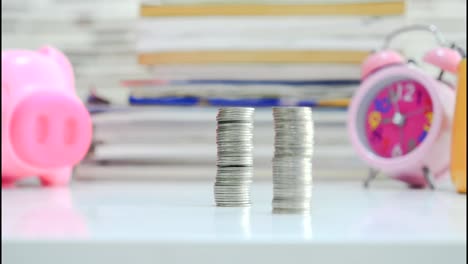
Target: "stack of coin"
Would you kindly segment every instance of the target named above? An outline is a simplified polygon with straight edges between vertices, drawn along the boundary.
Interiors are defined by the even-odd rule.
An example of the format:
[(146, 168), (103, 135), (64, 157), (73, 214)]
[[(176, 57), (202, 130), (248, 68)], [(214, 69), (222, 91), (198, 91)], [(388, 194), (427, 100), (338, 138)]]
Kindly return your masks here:
[(278, 107), (273, 109), (273, 113), (275, 134), (275, 149), (273, 161), (273, 199), (272, 203), (273, 209), (273, 213), (300, 213), (309, 212), (311, 203), (312, 187), (312, 172), (313, 140), (313, 127), (312, 112), (311, 108), (305, 107)]
[(231, 107), (219, 109), (217, 117), (217, 136), (216, 140), (217, 146), (217, 171), (216, 180), (214, 188), (215, 201), (217, 206), (233, 207), (250, 205), (250, 186), (252, 181), (253, 173), (253, 120), (254, 108), (244, 108)]

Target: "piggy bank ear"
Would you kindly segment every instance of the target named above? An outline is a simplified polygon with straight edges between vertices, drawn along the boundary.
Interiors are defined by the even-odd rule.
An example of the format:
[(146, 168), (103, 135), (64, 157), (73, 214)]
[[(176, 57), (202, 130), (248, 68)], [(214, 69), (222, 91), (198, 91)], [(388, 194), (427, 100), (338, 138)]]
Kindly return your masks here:
[(59, 64), (59, 65), (62, 69), (64, 74), (65, 74), (66, 78), (70, 84), (72, 89), (74, 89), (75, 85), (75, 81), (74, 77), (73, 68), (67, 57), (61, 52), (59, 50), (49, 46), (45, 46), (41, 48), (40, 48), (38, 52), (42, 54), (50, 57)]

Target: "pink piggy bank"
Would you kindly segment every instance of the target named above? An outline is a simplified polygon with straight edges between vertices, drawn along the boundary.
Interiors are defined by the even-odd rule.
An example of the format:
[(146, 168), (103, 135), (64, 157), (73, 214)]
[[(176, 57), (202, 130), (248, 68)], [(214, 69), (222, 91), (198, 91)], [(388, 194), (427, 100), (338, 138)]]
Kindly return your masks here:
[(2, 51), (2, 173), (2, 187), (12, 185), (17, 180), (30, 176), (38, 176), (43, 185), (66, 185), (70, 180), (73, 166), (77, 164), (86, 154), (91, 143), (92, 131), (92, 123), (89, 113), (76, 94), (74, 84), (74, 76), (72, 67), (65, 55), (52, 47), (44, 47), (37, 51), (21, 50), (10, 50)]

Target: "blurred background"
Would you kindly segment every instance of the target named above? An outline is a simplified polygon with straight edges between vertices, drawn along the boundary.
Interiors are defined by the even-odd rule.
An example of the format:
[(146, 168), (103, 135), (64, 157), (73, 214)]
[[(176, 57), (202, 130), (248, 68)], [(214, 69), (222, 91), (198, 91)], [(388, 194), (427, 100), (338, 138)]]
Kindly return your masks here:
[[(226, 37), (229, 32), (223, 33), (223, 26), (214, 22), (233, 24), (231, 16), (217, 16), (215, 21), (204, 20), (187, 17), (176, 16), (140, 17), (140, 6), (142, 2), (134, 0), (79, 0), (2, 0), (2, 49), (15, 48), (35, 49), (46, 43), (56, 46), (67, 54), (75, 68), (78, 92), (82, 98), (86, 98), (90, 89), (94, 89), (103, 96), (117, 103), (123, 104), (127, 102), (128, 90), (121, 88), (120, 81), (128, 79), (147, 79), (169, 75), (170, 69), (139, 64), (138, 55), (147, 52), (150, 47), (155, 51), (165, 51), (170, 52), (185, 49), (191, 44), (182, 45), (187, 39), (198, 44), (192, 49), (223, 46), (222, 37)], [(329, 1), (310, 0), (290, 1), (284, 3), (316, 3), (401, 2), (405, 5), (403, 12), (379, 16), (379, 12), (353, 20), (344, 27), (340, 24), (346, 16), (330, 15), (305, 16), (295, 19), (280, 17), (268, 17), (269, 21), (274, 20), (279, 21), (274, 26), (282, 24), (287, 28), (288, 22), (296, 24), (303, 20), (303, 27), (298, 27), (298, 33), (278, 34), (274, 39), (267, 36), (264, 39), (280, 43), (298, 44), (304, 39), (311, 39), (310, 43), (304, 43), (303, 48), (313, 50), (340, 45), (349, 49), (364, 50), (380, 46), (383, 35), (402, 24), (421, 23), (430, 23), (439, 27), (449, 40), (454, 41), (463, 47), (466, 47), (466, 0), (408, 0), (404, 1), (380, 0), (351, 0)], [(423, 34), (419, 37), (409, 36), (413, 41), (406, 41), (400, 47), (417, 59), (419, 52), (426, 50), (426, 46), (434, 45), (432, 38)], [(153, 4), (172, 4), (239, 3), (239, 1), (191, 0), (163, 0), (147, 2)], [(268, 22), (261, 24), (262, 16), (252, 16), (248, 21), (259, 22), (256, 29), (267, 33)], [(238, 27), (232, 26), (234, 32), (247, 34), (248, 23), (239, 19)], [(272, 0), (243, 1), (245, 2), (269, 4), (282, 1)], [(320, 27), (306, 26), (314, 23), (323, 22)], [(206, 35), (211, 34), (211, 38), (202, 38), (202, 31)], [(278, 33), (285, 31), (278, 28)], [(233, 40), (231, 46), (237, 45)], [(199, 40), (195, 37), (198, 31)]]
[[(319, 106), (314, 113), (316, 132), (315, 177), (331, 178), (362, 177), (367, 169), (355, 156), (347, 140), (346, 128), (346, 103), (359, 84), (361, 62), (371, 51), (380, 47), (386, 34), (404, 25), (417, 24), (432, 24), (438, 27), (448, 40), (466, 49), (466, 0), (293, 0), (163, 0), (159, 1), (105, 0), (2, 0), (2, 50), (15, 48), (36, 49), (45, 44), (53, 45), (66, 53), (74, 66), (78, 95), (89, 105), (106, 103), (117, 106), (148, 106), (135, 111), (101, 113), (93, 116), (95, 134), (93, 146), (87, 159), (76, 169), (75, 176), (79, 178), (211, 178), (215, 169), (215, 121), (216, 107), (230, 105), (274, 106), (278, 104), (291, 105)], [(270, 109), (257, 110), (255, 130), (256, 177), (270, 178), (273, 133)], [(431, 68), (420, 62), (421, 55), (436, 44), (432, 35), (425, 33), (403, 34), (391, 46), (437, 76), (439, 69)], [(447, 81), (454, 78), (447, 73)]]

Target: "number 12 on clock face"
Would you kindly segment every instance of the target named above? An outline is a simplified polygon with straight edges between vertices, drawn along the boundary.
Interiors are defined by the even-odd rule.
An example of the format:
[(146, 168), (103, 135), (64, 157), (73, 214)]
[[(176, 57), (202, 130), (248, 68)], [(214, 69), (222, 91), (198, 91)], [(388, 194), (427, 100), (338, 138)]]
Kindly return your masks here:
[[(408, 154), (415, 149), (424, 139), (430, 128), (432, 112), (432, 102), (428, 93), (423, 85), (413, 80), (402, 80), (390, 84), (379, 90), (367, 109), (367, 119), (365, 130), (369, 139), (368, 143), (373, 152), (379, 156), (387, 158), (396, 157)], [(380, 137), (376, 137), (375, 133), (378, 127)]]

